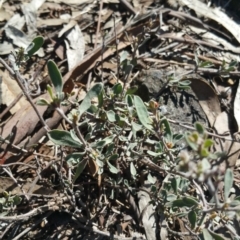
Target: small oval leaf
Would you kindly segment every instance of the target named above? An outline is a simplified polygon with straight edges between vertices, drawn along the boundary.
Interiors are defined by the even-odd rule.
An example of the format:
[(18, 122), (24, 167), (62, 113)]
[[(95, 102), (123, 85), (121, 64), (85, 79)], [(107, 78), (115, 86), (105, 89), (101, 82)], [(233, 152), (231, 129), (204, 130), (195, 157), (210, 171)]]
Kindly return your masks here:
[(205, 130), (202, 124), (198, 122), (197, 122), (194, 124), (196, 129), (199, 134), (203, 135), (205, 132)]
[(115, 174), (117, 174), (118, 173), (118, 169), (114, 166), (108, 161), (107, 162), (108, 166), (110, 171), (111, 172)]
[(101, 92), (102, 92), (103, 88), (103, 84), (102, 83), (98, 83), (94, 85), (87, 93), (87, 94), (80, 105), (78, 111), (79, 109), (80, 115), (80, 116), (87, 110), (91, 107), (91, 101), (94, 97), (98, 97)]
[(229, 197), (230, 191), (233, 185), (233, 173), (231, 169), (229, 167), (226, 171), (224, 179), (224, 197), (226, 202), (228, 198)]
[(136, 109), (139, 120), (143, 126), (150, 130), (153, 130), (153, 128), (151, 124), (152, 124), (152, 122), (149, 116), (147, 109), (142, 100), (139, 96), (134, 96), (134, 102)]
[(42, 46), (44, 42), (44, 38), (41, 36), (37, 36), (37, 37), (33, 39), (32, 43), (27, 47), (26, 52), (27, 50), (27, 55), (30, 57), (39, 50)]
[(191, 229), (194, 229), (196, 225), (197, 217), (197, 215), (195, 211), (193, 210), (189, 212), (188, 215), (188, 219), (191, 225)]
[(63, 83), (62, 76), (57, 66), (54, 61), (50, 60), (49, 60), (47, 64), (48, 72), (51, 80), (55, 89), (55, 92), (59, 94), (63, 93), (62, 92), (63, 87)]
[(118, 83), (114, 85), (112, 89), (114, 94), (116, 95), (121, 94), (123, 89), (122, 84)]
[(135, 177), (137, 173), (136, 169), (132, 161), (130, 164), (130, 171), (132, 176)]

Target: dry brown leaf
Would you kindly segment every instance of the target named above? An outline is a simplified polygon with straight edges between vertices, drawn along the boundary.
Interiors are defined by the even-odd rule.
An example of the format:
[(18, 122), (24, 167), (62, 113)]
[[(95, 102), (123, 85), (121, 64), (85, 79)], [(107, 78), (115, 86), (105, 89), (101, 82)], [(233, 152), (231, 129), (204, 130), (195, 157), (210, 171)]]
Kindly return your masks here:
[[(4, 104), (7, 106), (14, 101), (17, 96), (22, 92), (21, 88), (20, 88), (15, 80), (11, 78), (8, 72), (0, 70), (0, 74), (2, 77), (2, 104)], [(10, 109), (10, 112), (13, 114), (17, 112), (17, 111), (21, 109), (28, 103), (24, 96)]]
[(65, 23), (68, 23), (69, 21), (69, 19), (54, 19), (50, 18), (52, 19), (39, 19), (37, 23), (37, 28), (44, 27), (42, 26), (54, 27), (59, 26)]
[(91, 174), (93, 175), (91, 176), (95, 176), (97, 174), (99, 167), (95, 160), (94, 160), (91, 158), (89, 158), (88, 162), (88, 166)]
[(0, 23), (2, 21), (6, 21), (10, 19), (11, 15), (11, 14), (3, 9), (0, 9)]
[(50, 2), (61, 3), (65, 3), (67, 5), (75, 5), (73, 4), (80, 5), (90, 3), (92, 3), (92, 0), (80, 0), (82, 1), (76, 0), (47, 0)]
[[(240, 143), (235, 141), (233, 143), (233, 139), (230, 133), (229, 135), (225, 136), (226, 139), (230, 139), (229, 140), (219, 139), (215, 139), (215, 143), (214, 145), (215, 151), (220, 152), (226, 152), (231, 157), (228, 157), (226, 161), (226, 165), (230, 167), (234, 167), (239, 156)], [(217, 134), (225, 134), (229, 132), (230, 132), (229, 125), (230, 127), (229, 121), (229, 117), (227, 113), (226, 112), (222, 112), (222, 113), (218, 115), (214, 124), (214, 129), (216, 130)]]
[(206, 80), (198, 78), (190, 78), (192, 79), (188, 79), (192, 81), (191, 87), (198, 99), (201, 106), (207, 117), (211, 127), (212, 127), (214, 123), (216, 118), (221, 112), (220, 103), (217, 96), (215, 91), (214, 90), (208, 83)]
[[(12, 178), (4, 177), (0, 177), (0, 193), (2, 193), (4, 191), (10, 192), (13, 195), (19, 194), (23, 194), (22, 190), (17, 186)], [(42, 194), (47, 195), (54, 194), (55, 191), (36, 184), (33, 189), (33, 193), (36, 194)], [(32, 186), (32, 182), (25, 182), (22, 187), (25, 192), (29, 192), (28, 191), (31, 187)]]
[(235, 37), (235, 38), (240, 44), (240, 28), (239, 24), (234, 21), (234, 20), (227, 16), (227, 14), (223, 12), (220, 8), (214, 7), (216, 8), (211, 8), (209, 7), (204, 3), (199, 0), (193, 0), (195, 1), (189, 0), (177, 0), (177, 2), (183, 6), (186, 6), (191, 9), (195, 11), (197, 15), (206, 17), (207, 18), (214, 20), (218, 24), (220, 24)]
[(68, 69), (70, 70), (74, 68), (78, 62), (80, 62), (83, 58), (85, 50), (85, 43), (83, 35), (79, 26), (75, 24), (74, 28), (73, 28), (67, 33), (65, 42), (66, 46), (66, 50), (68, 62)]
[(58, 34), (58, 38), (62, 37), (62, 35), (74, 27), (77, 23), (75, 20), (70, 20), (70, 22), (66, 24)]
[(221, 113), (216, 117), (216, 120), (214, 124), (214, 128), (215, 128), (218, 134), (224, 134), (229, 133), (229, 119), (228, 115), (225, 111)]

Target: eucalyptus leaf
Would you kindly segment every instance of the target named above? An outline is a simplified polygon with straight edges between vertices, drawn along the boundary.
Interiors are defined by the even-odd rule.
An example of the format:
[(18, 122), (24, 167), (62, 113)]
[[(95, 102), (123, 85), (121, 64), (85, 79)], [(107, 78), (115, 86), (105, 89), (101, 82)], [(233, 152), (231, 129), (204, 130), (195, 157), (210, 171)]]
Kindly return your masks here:
[(67, 146), (71, 147), (82, 148), (83, 145), (82, 145), (80, 141), (75, 141), (77, 140), (73, 139), (70, 132), (62, 130), (52, 130), (48, 132), (48, 136), (49, 138), (54, 144), (62, 146)]
[(134, 96), (134, 102), (136, 109), (139, 120), (143, 126), (152, 131), (153, 129), (152, 122), (149, 116), (147, 109), (142, 100), (139, 96)]
[(228, 168), (225, 173), (224, 182), (224, 197), (226, 202), (228, 198), (232, 187), (233, 186), (233, 182), (234, 178), (233, 177), (233, 173), (231, 169), (229, 168)]
[(62, 92), (63, 87), (63, 83), (62, 76), (57, 66), (54, 61), (50, 60), (49, 60), (47, 64), (48, 72), (56, 93), (61, 94)]
[(80, 113), (80, 116), (87, 110), (91, 107), (91, 101), (94, 97), (98, 97), (101, 93), (103, 89), (103, 85), (102, 83), (98, 83), (94, 85), (87, 93), (85, 97), (80, 105), (78, 109)]

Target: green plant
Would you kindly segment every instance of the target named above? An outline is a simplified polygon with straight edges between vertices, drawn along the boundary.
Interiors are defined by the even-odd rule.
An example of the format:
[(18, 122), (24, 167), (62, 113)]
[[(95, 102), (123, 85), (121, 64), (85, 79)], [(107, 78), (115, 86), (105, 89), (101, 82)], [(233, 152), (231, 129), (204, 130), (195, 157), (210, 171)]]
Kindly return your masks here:
[(11, 196), (8, 192), (5, 191), (1, 194), (4, 196), (0, 198), (0, 216), (4, 216), (8, 214), (15, 207), (21, 203), (22, 199), (22, 198), (16, 195), (15, 196)]
[[(230, 201), (229, 195), (233, 182), (233, 170), (227, 169), (225, 176), (217, 166), (212, 167), (212, 161), (218, 159), (220, 153), (213, 153), (210, 149), (215, 142), (208, 137), (205, 128), (199, 123), (195, 124), (195, 131), (184, 134), (186, 142), (192, 150), (180, 150), (177, 144), (184, 136), (173, 132), (167, 119), (160, 114), (157, 103), (152, 100), (148, 103), (144, 103), (140, 97), (136, 96), (131, 88), (124, 90), (119, 82), (111, 88), (97, 82), (90, 90), (80, 105), (72, 110), (68, 116), (64, 116), (73, 127), (72, 131), (53, 130), (48, 133), (49, 138), (57, 145), (73, 147), (74, 152), (66, 156), (66, 160), (73, 170), (72, 182), (76, 182), (88, 171), (95, 177), (101, 180), (101, 184), (108, 186), (111, 190), (108, 197), (112, 199), (116, 193), (115, 186), (123, 186), (130, 190), (133, 194), (137, 191), (140, 179), (145, 178), (152, 184), (150, 193), (151, 203), (155, 205), (158, 213), (168, 222), (168, 229), (170, 234), (175, 234), (170, 225), (176, 218), (183, 219), (190, 234), (202, 239), (225, 239), (220, 235), (215, 233), (211, 226), (220, 223), (228, 227), (232, 225), (234, 218), (238, 218), (239, 198)], [(167, 181), (163, 183), (159, 191), (155, 185), (155, 181), (152, 176), (157, 173), (151, 168), (146, 168), (143, 174), (140, 170), (144, 158), (154, 164), (158, 165), (160, 169), (168, 174)], [(223, 201), (218, 194), (218, 186), (214, 184), (213, 179), (219, 181), (224, 178), (225, 185)], [(57, 98), (60, 103), (65, 98), (61, 98), (61, 76), (53, 80), (53, 84), (58, 93)], [(202, 187), (204, 183), (207, 187), (212, 199), (208, 200)], [(122, 171), (123, 165), (130, 176)], [(56, 69), (55, 65), (51, 64), (50, 68)], [(61, 74), (52, 74), (56, 77)], [(54, 107), (59, 108), (61, 104)]]

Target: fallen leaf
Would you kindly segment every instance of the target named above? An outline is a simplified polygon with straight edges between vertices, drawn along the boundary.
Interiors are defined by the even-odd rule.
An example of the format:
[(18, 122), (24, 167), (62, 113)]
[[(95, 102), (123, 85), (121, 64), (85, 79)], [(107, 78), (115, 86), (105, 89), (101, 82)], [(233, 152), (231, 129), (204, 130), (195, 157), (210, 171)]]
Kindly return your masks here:
[(76, 26), (70, 30), (67, 35), (66, 38), (65, 42), (67, 50), (66, 50), (68, 62), (68, 69), (70, 70), (74, 68), (77, 64), (79, 62), (83, 59), (84, 54), (85, 50), (85, 41), (82, 33), (81, 30), (78, 25), (74, 25)]
[[(2, 81), (1, 90), (2, 94), (1, 98), (2, 104), (4, 104), (7, 106), (14, 101), (17, 96), (22, 92), (21, 88), (19, 86), (16, 81), (12, 78), (11, 77), (7, 71), (4, 71), (0, 70), (0, 76), (2, 76)], [(17, 111), (21, 109), (28, 103), (24, 96), (10, 109), (11, 114), (13, 114), (17, 112)]]
[(240, 83), (239, 83), (236, 93), (234, 101), (234, 116), (236, 121), (238, 125), (238, 132), (240, 128)]
[(220, 104), (219, 100), (215, 91), (209, 84), (206, 80), (198, 78), (190, 78), (186, 77), (185, 79), (191, 80), (191, 87), (198, 99), (201, 106), (207, 117), (211, 127), (212, 127), (214, 123), (216, 118), (221, 112)]
[(225, 163), (227, 167), (234, 167), (236, 163), (239, 156), (240, 143), (233, 140), (232, 135), (231, 136), (229, 127), (230, 125), (229, 120), (230, 120), (228, 115), (225, 111), (218, 115), (214, 124), (214, 130), (215, 128), (217, 134), (224, 134), (229, 133), (229, 134), (225, 136), (226, 140), (218, 138), (215, 139), (214, 150), (217, 152), (223, 152), (223, 151), (227, 153), (229, 157), (226, 159)]

